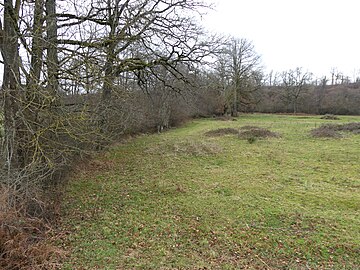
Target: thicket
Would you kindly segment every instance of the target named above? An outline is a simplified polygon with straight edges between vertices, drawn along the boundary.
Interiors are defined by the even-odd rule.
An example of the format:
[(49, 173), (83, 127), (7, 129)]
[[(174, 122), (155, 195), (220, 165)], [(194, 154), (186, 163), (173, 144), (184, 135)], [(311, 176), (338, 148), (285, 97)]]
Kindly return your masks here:
[[(357, 84), (346, 84), (342, 85), (328, 85), (324, 87), (321, 86), (309, 85), (308, 89), (302, 93), (298, 100), (297, 109), (298, 107), (297, 113), (318, 114), (323, 115), (327, 114), (340, 115), (360, 115), (360, 86)], [(248, 108), (249, 111), (254, 111), (268, 113), (292, 113), (293, 111), (291, 106), (283, 97), (284, 89), (280, 86), (267, 87), (265, 86), (257, 93), (260, 97), (258, 103)]]

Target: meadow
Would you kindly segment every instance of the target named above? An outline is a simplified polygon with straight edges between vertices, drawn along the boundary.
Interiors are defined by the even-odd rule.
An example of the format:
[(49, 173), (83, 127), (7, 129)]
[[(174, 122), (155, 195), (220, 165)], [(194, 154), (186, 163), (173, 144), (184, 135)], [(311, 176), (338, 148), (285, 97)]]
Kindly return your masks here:
[[(146, 134), (131, 138), (115, 145), (77, 168), (66, 188), (61, 229), (64, 233), (57, 243), (67, 252), (62, 269), (356, 269), (360, 267), (360, 134), (344, 133), (340, 138), (318, 138), (310, 136), (310, 131), (325, 123), (360, 122), (360, 117), (342, 116), (338, 121), (324, 120), (317, 116), (306, 116), (252, 114), (239, 116), (235, 121), (222, 121), (218, 119), (207, 119), (193, 120), (182, 127), (159, 134)], [(245, 126), (254, 126), (268, 129), (280, 136), (261, 139), (242, 139), (236, 134), (209, 136), (207, 132), (223, 128), (239, 130)]]

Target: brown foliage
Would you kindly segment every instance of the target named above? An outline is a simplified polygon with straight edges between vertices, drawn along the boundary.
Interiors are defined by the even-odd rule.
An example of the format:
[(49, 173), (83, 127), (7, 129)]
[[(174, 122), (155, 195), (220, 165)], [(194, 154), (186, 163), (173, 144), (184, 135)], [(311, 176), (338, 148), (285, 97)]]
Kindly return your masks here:
[(0, 269), (8, 270), (13, 269), (56, 269), (59, 267), (53, 261), (61, 255), (59, 249), (50, 244), (50, 240), (52, 231), (50, 224), (47, 220), (37, 217), (32, 217), (27, 213), (28, 209), (28, 201), (17, 205), (17, 207), (11, 207), (8, 202), (10, 198), (15, 195), (6, 188), (0, 187)]

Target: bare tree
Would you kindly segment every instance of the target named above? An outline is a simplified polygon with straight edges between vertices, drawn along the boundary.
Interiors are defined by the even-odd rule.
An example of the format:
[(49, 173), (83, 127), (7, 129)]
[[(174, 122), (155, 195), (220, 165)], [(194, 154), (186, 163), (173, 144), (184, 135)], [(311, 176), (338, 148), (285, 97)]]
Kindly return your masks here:
[(309, 83), (311, 80), (312, 74), (308, 72), (303, 72), (301, 68), (296, 68), (296, 69), (283, 72), (282, 75), (283, 90), (282, 99), (289, 105), (291, 105), (293, 113), (297, 113), (297, 107), (299, 99), (304, 92), (308, 89)]
[[(212, 53), (215, 42), (208, 39), (193, 18), (200, 14), (206, 5), (200, 1), (192, 0), (115, 0), (57, 1), (53, 0), (15, 1), (5, 0), (0, 25), (0, 46), (4, 67), (2, 97), (4, 124), (3, 148), (1, 154), (3, 167), (8, 169), (8, 177), (17, 170), (17, 179), (11, 184), (16, 187), (21, 182), (28, 183), (30, 178), (41, 181), (60, 165), (67, 163), (69, 155), (74, 152), (78, 153), (84, 145), (94, 142), (93, 135), (97, 138), (98, 126), (105, 133), (108, 126), (116, 127), (116, 124), (109, 123), (108, 118), (114, 110), (120, 109), (116, 117), (124, 112), (127, 92), (131, 89), (136, 92), (144, 82), (151, 75), (165, 92), (183, 88), (188, 79), (186, 71), (197, 68), (203, 58)], [(81, 101), (84, 108), (68, 109), (76, 103), (68, 97), (69, 92), (94, 94)], [(164, 98), (164, 110), (159, 108), (159, 114), (168, 116), (168, 99)], [(182, 81), (177, 86), (170, 81)], [(169, 121), (164, 117), (164, 126)]]
[(58, 27), (57, 23), (56, 10), (56, 0), (46, 0), (46, 31), (47, 37), (46, 41), (47, 53), (47, 60), (46, 58), (47, 66), (48, 84), (47, 84), (49, 92), (55, 94), (58, 90), (58, 69), (59, 69), (57, 45), (57, 40), (58, 36), (57, 31)]
[[(116, 85), (116, 80), (124, 73), (133, 73), (141, 82), (143, 73), (149, 72), (158, 77), (162, 75), (157, 73), (157, 67), (162, 66), (176, 79), (184, 78), (179, 68), (179, 64), (195, 65), (200, 63), (201, 59), (212, 53), (209, 42), (203, 38), (203, 30), (197, 26), (192, 17), (206, 7), (204, 3), (194, 0), (89, 0), (88, 6), (84, 6), (81, 2), (73, 2), (73, 12), (62, 12), (58, 14), (60, 38), (58, 39), (59, 49), (73, 52), (84, 64), (95, 59), (102, 72), (96, 75), (101, 76), (102, 86), (102, 103), (99, 107), (99, 122), (102, 130), (105, 131), (108, 124), (107, 118), (112, 107), (112, 96), (115, 90), (120, 89)], [(90, 48), (94, 49), (90, 60), (85, 53)]]
[(241, 104), (247, 104), (252, 102), (251, 95), (254, 91), (258, 90), (260, 84), (259, 75), (261, 74), (260, 57), (256, 52), (253, 44), (249, 41), (245, 39), (231, 39), (225, 46), (218, 62), (218, 71), (224, 86), (227, 98), (232, 116), (236, 116), (239, 110), (238, 105)]
[(326, 76), (324, 76), (320, 81), (320, 85), (316, 87), (316, 108), (317, 114), (321, 114), (322, 112), (323, 101), (325, 97), (326, 90), (326, 86), (329, 80), (328, 80)]

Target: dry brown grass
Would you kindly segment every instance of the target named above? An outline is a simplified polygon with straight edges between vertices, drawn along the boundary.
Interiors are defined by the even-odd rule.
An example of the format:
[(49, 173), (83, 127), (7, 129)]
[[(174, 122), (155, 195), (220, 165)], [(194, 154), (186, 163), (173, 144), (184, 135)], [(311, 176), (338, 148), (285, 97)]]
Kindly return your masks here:
[(358, 133), (360, 132), (360, 122), (351, 122), (353, 123), (349, 123), (337, 126), (337, 130), (340, 131), (344, 131)]
[(328, 126), (325, 126), (311, 130), (311, 136), (318, 138), (341, 138), (342, 136), (340, 133), (333, 129), (326, 127)]
[(353, 123), (348, 123), (339, 125), (333, 124), (329, 124), (323, 125), (318, 128), (314, 129), (310, 132), (313, 137), (322, 138), (340, 138), (344, 136), (339, 132), (350, 132), (356, 134), (360, 134), (360, 122), (351, 122)]
[(327, 114), (323, 115), (320, 119), (331, 120), (340, 120), (340, 118), (332, 114)]
[(256, 129), (260, 129), (260, 127), (251, 125), (246, 125), (239, 128), (242, 130), (249, 130)]
[(28, 203), (25, 201), (21, 203), (17, 203), (16, 207), (9, 205), (9, 198), (14, 197), (14, 193), (3, 187), (0, 187), (0, 269), (8, 270), (19, 269), (58, 269), (56, 262), (62, 252), (57, 248), (51, 244), (51, 236), (53, 231), (48, 220), (37, 217), (33, 217), (28, 214)]
[(236, 135), (240, 132), (237, 129), (233, 128), (218, 128), (220, 129), (211, 130), (205, 133), (206, 136), (215, 137), (227, 135)]
[(253, 126), (244, 126), (240, 129), (242, 129), (242, 131), (240, 131), (239, 136), (240, 139), (245, 139), (249, 140), (251, 138), (277, 138), (281, 136), (277, 133), (276, 133), (264, 128)]

